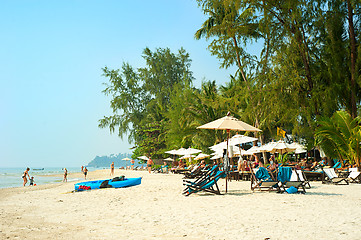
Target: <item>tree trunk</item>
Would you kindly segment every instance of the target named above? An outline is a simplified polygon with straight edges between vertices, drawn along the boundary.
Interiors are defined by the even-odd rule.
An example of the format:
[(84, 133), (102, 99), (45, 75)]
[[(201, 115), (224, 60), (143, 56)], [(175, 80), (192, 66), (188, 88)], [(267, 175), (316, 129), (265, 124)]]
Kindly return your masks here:
[(355, 82), (356, 74), (356, 58), (357, 60), (356, 40), (353, 21), (353, 9), (351, 5), (350, 0), (347, 0), (348, 16), (349, 32), (351, 56), (350, 57), (350, 69), (351, 73), (350, 86), (351, 94), (350, 98), (351, 112), (350, 114), (354, 119), (357, 115), (356, 96), (355, 92), (356, 86)]
[(245, 79), (245, 75), (243, 71), (240, 59), (240, 56), (238, 50), (238, 46), (237, 41), (235, 36), (234, 35), (233, 39), (236, 51), (237, 60), (237, 64), (241, 73), (242, 77), (245, 82), (247, 82), (246, 77)]

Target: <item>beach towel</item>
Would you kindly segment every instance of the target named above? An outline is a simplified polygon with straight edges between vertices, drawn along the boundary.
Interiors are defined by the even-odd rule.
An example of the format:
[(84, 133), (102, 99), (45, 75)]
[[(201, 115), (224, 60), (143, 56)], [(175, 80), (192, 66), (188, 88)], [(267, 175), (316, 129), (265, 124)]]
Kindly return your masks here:
[(282, 182), (283, 183), (290, 181), (290, 180), (292, 173), (292, 169), (289, 167), (279, 167), (278, 170), (278, 180)]
[(260, 167), (256, 173), (255, 176), (256, 178), (262, 180), (267, 181), (271, 181), (270, 176), (266, 168), (262, 167)]

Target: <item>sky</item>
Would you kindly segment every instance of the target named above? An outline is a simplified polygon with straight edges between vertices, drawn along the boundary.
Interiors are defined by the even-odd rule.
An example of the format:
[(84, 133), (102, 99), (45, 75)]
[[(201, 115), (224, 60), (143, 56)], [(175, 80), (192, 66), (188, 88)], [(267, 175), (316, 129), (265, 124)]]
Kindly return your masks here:
[(116, 134), (110, 134), (109, 130), (97, 128), (99, 119), (113, 114), (109, 106), (110, 98), (101, 93), (107, 79), (101, 75), (104, 66), (114, 69), (120, 68), (123, 62), (127, 62), (135, 68), (144, 67), (145, 63), (141, 52), (147, 47), (154, 51), (158, 48), (170, 48), (174, 53), (182, 47), (189, 53), (192, 60), (192, 70), (195, 78), (194, 85), (200, 87), (202, 80), (215, 80), (219, 85), (229, 81), (229, 75), (235, 73), (235, 68), (225, 70), (219, 68), (219, 61), (206, 49), (209, 43), (205, 40), (194, 40), (194, 33), (200, 28), (206, 17), (198, 6), (195, 0), (155, 0), (151, 1), (135, 0), (108, 0), (104, 1), (86, 0), (65, 0), (59, 1), (37, 0), (32, 1), (9, 0), (3, 1), (0, 12), (0, 167), (74, 167), (86, 164), (96, 156), (101, 156), (120, 153), (131, 153), (130, 149), (133, 145), (129, 144), (126, 137), (122, 139)]

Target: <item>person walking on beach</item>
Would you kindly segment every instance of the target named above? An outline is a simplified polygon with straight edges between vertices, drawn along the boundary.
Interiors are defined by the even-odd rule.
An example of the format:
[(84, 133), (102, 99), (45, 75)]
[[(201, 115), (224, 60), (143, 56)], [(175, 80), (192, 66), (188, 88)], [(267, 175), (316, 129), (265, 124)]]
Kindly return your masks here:
[(111, 171), (110, 176), (113, 176), (114, 174), (114, 162), (112, 162), (111, 165)]
[(147, 164), (148, 172), (151, 173), (151, 169), (153, 164), (154, 164), (151, 158), (150, 157), (147, 161)]
[(84, 172), (84, 166), (81, 166), (81, 172), (85, 173)]
[(67, 182), (67, 176), (68, 172), (66, 168), (64, 168), (64, 177), (63, 182)]
[(27, 182), (28, 178), (27, 180), (28, 177), (30, 181), (30, 177), (28, 171), (29, 173), (30, 168), (27, 168), (23, 173), (22, 177), (23, 179), (23, 186), (25, 186)]
[(86, 180), (88, 170), (85, 166), (83, 170), (83, 172)]
[(134, 159), (131, 159), (130, 164), (131, 162), (131, 170), (134, 170), (134, 166), (135, 162)]

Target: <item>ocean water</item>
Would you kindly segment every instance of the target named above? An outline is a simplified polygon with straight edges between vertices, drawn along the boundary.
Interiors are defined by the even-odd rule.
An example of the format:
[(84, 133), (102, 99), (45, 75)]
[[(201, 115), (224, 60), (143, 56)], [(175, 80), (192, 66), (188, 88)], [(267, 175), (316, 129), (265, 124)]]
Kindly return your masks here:
[[(63, 176), (64, 171), (62, 167), (46, 167), (42, 170), (39, 168), (30, 168), (29, 175), (30, 177), (34, 177), (34, 184), (40, 185), (42, 184), (62, 182)], [(23, 187), (23, 182), (22, 176), (26, 168), (0, 168), (0, 188)], [(68, 172), (68, 181), (74, 181), (83, 180), (83, 178), (80, 179), (71, 177), (71, 173), (81, 172), (81, 167), (71, 167), (67, 168)], [(101, 167), (97, 168), (91, 167), (87, 167), (89, 171), (93, 171), (99, 169), (110, 169), (110, 167)], [(147, 165), (143, 164), (135, 163), (135, 166), (141, 166), (145, 167)], [(129, 166), (129, 163), (122, 163), (122, 166)], [(61, 174), (60, 177), (51, 176), (55, 174)], [(29, 186), (29, 181), (28, 181), (26, 186)]]
[[(56, 177), (50, 176), (56, 174), (63, 174), (64, 172), (63, 168), (59, 167), (50, 167), (48, 168), (44, 168), (44, 170), (37, 170), (38, 168), (30, 168), (29, 175), (30, 177), (34, 177), (34, 184), (40, 185), (50, 183), (62, 182), (64, 176)], [(21, 187), (23, 186), (23, 181), (22, 177), (23, 173), (27, 168), (0, 168), (0, 188)], [(81, 179), (71, 178), (71, 173), (81, 172), (80, 166), (75, 168), (67, 168), (68, 172), (68, 181), (76, 181)], [(87, 169), (90, 171), (96, 170), (96, 168), (91, 168), (91, 167)], [(30, 184), (28, 180), (27, 186)], [(70, 172), (70, 177), (69, 175)]]

